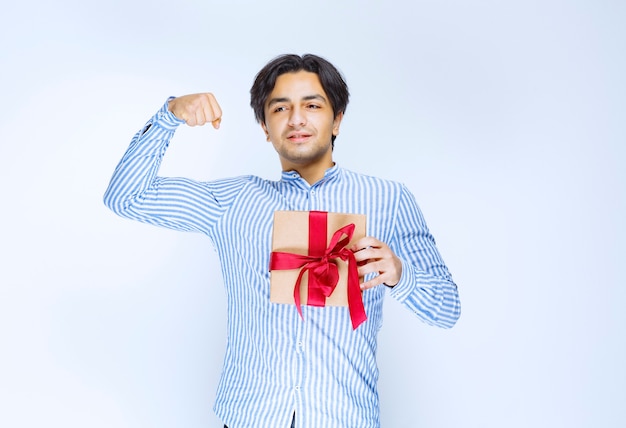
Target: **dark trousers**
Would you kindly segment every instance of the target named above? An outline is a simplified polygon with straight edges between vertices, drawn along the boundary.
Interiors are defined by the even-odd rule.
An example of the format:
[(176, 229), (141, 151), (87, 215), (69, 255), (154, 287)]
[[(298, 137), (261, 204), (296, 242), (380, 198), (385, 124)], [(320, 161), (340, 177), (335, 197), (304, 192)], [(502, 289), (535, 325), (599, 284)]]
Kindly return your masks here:
[[(295, 428), (295, 413), (292, 420), (291, 428)], [(224, 428), (228, 428), (225, 424), (224, 427)]]

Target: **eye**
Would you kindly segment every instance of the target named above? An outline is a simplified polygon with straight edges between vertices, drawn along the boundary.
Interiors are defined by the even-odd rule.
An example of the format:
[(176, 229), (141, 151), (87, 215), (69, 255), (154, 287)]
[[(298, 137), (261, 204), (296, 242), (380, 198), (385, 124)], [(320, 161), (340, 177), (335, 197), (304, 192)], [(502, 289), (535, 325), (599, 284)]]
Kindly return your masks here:
[(314, 104), (311, 104), (307, 105), (307, 108), (310, 109), (320, 109), (321, 107), (320, 105)]
[(275, 107), (273, 111), (276, 113), (279, 112), (285, 111), (288, 109), (284, 106), (279, 106)]

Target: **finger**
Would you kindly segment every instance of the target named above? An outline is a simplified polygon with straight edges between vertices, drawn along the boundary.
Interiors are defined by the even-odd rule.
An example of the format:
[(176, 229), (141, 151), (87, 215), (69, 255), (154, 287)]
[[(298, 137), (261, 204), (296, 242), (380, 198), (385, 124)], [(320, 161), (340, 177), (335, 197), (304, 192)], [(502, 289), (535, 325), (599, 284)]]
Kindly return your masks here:
[(365, 277), (372, 274), (376, 276), (364, 283), (364, 288), (370, 288), (377, 285), (384, 284), (390, 286), (395, 286), (399, 281), (402, 274), (402, 264), (399, 259), (392, 257), (390, 258), (370, 259), (362, 263), (358, 264), (358, 273), (360, 277)]
[(386, 271), (385, 264), (379, 261), (374, 260), (370, 260), (358, 266), (358, 270), (359, 276), (364, 277), (370, 274), (379, 274)]
[(220, 106), (215, 97), (212, 93), (209, 93), (208, 100), (215, 118), (220, 118), (222, 115), (222, 111)]
[(369, 246), (360, 250), (356, 251), (354, 254), (355, 260), (360, 264), (371, 261), (384, 260), (390, 260), (393, 256), (393, 252), (385, 245), (383, 243), (381, 247), (375, 247)]
[(189, 126), (196, 126), (197, 122), (196, 116), (193, 112), (189, 112), (189, 113), (186, 112), (181, 115), (181, 118), (186, 121), (184, 122)]
[(206, 124), (207, 120), (204, 109), (197, 109), (195, 112), (195, 121), (196, 125), (201, 126), (205, 124)]
[(379, 248), (384, 245), (381, 241), (373, 237), (368, 236), (360, 239), (353, 244), (350, 249), (354, 252), (358, 252), (359, 251), (370, 247)]
[(219, 129), (221, 122), (222, 115), (222, 111), (220, 106), (213, 94), (209, 93), (207, 95), (207, 109), (209, 113), (206, 118), (210, 118), (212, 124), (215, 129)]
[(372, 288), (381, 285), (386, 285), (392, 287), (396, 285), (397, 281), (393, 280), (392, 275), (387, 272), (382, 272), (379, 274), (374, 276), (367, 281), (361, 284), (361, 289), (363, 290)]
[(380, 285), (384, 284), (384, 278), (382, 275), (378, 275), (368, 281), (365, 282), (361, 284), (361, 290), (365, 290), (373, 288)]
[(354, 252), (354, 256), (357, 263), (362, 263), (366, 262), (370, 259), (376, 259), (380, 258), (380, 250), (372, 247), (367, 247), (359, 250)]

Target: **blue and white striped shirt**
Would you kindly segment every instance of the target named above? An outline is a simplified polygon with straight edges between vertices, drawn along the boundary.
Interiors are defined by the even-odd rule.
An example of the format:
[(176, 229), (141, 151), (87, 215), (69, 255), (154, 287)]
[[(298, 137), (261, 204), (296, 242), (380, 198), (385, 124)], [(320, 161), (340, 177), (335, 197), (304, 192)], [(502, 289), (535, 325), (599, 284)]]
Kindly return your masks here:
[[(448, 328), (454, 325), (460, 314), (458, 293), (412, 194), (402, 184), (354, 173), (335, 166), (326, 171), (324, 178), (311, 186), (294, 171), (283, 172), (281, 181), (269, 181), (251, 175), (208, 182), (158, 176), (159, 166), (176, 128), (183, 123), (167, 110), (167, 102), (149, 122), (150, 126), (136, 134), (115, 172), (105, 195), (105, 204), (120, 216), (172, 229), (204, 233), (211, 239), (219, 255), (228, 304), (228, 342), (214, 409), (218, 417), (231, 428), (267, 428), (288, 427), (295, 410), (298, 428), (379, 428), (378, 371), (376, 361), (377, 335), (382, 323), (383, 298), (386, 291), (428, 324)], [(271, 303), (269, 297), (270, 274), (268, 268), (271, 249), (272, 219), (275, 210), (314, 210), (366, 214), (367, 234), (387, 243), (403, 263), (402, 278), (394, 288), (379, 286), (362, 292), (368, 320), (353, 331), (347, 307), (303, 307), (304, 321), (298, 314), (295, 305)]]

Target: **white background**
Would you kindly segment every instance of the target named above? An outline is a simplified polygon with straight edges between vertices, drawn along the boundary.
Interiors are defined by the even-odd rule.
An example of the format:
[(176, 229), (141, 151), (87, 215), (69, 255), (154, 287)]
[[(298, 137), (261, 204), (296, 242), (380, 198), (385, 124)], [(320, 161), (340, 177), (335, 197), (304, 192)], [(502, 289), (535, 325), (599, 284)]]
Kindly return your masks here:
[(625, 203), (626, 83), (626, 3), (617, 0), (435, 1), (200, 1), (128, 0), (46, 2), (38, 0), (3, 4), (0, 20), (0, 146), (0, 427), (127, 428), (222, 427), (211, 410), (225, 344), (225, 300), (216, 257), (206, 237), (168, 231), (117, 218), (102, 205), (102, 194), (131, 137), (170, 95), (213, 90), (225, 111), (221, 130), (180, 128), (161, 173), (205, 179), (251, 173), (275, 180), (281, 166), (248, 107), (248, 91), (254, 75), (270, 58), (285, 52), (320, 54), (335, 63), (346, 76), (352, 95), (334, 158), (345, 168), (405, 182), (416, 196), (461, 293), (463, 314), (453, 331), (438, 330), (421, 323), (389, 298), (379, 351), (383, 427), (507, 427), (617, 427), (626, 425)]

